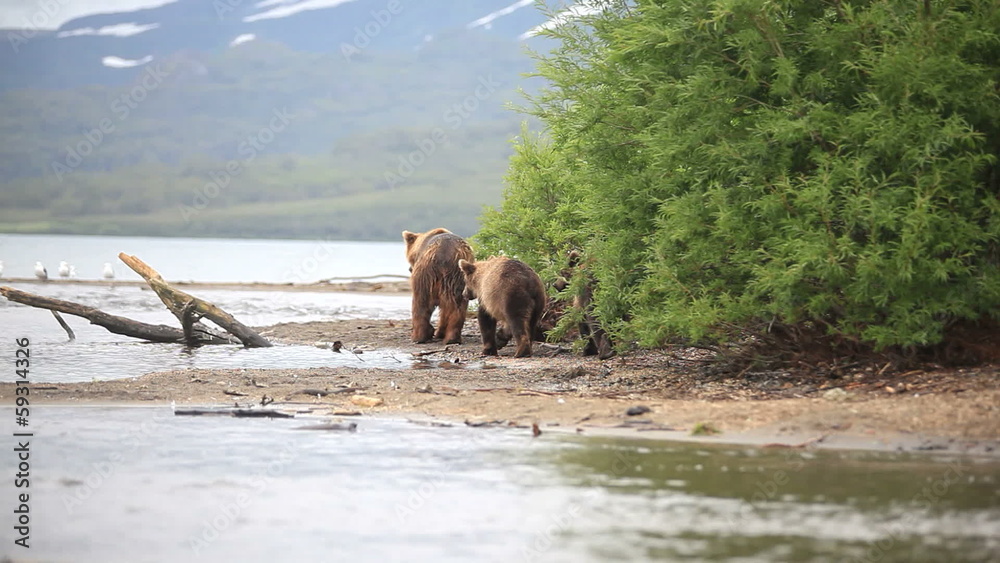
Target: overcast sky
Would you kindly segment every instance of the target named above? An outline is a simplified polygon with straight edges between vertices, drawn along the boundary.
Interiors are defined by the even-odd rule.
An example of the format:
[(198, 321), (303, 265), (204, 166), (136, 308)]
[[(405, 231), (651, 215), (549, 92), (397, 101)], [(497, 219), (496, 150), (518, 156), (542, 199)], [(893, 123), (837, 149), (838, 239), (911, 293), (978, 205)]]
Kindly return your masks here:
[(122, 12), (168, 4), (176, 0), (0, 0), (0, 28), (56, 29), (67, 21), (78, 17), (100, 13)]

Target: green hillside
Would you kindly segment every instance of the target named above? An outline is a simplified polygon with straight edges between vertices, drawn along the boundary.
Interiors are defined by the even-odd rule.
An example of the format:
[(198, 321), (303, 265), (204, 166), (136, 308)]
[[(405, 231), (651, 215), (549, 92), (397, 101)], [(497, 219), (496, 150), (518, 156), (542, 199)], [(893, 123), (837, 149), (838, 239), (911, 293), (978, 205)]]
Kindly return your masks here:
[(418, 230), (441, 225), (471, 236), (483, 205), (499, 202), (512, 137), (518, 133), (522, 117), (505, 106), (521, 102), (518, 89), (532, 86), (522, 75), (532, 64), (517, 44), (480, 37), (457, 36), (415, 53), (364, 53), (349, 62), (338, 55), (299, 54), (277, 44), (250, 43), (218, 54), (180, 53), (154, 65), (127, 88), (88, 87), (59, 91), (9, 91), (0, 95), (0, 232), (260, 237), (326, 237), (394, 240), (402, 229)]

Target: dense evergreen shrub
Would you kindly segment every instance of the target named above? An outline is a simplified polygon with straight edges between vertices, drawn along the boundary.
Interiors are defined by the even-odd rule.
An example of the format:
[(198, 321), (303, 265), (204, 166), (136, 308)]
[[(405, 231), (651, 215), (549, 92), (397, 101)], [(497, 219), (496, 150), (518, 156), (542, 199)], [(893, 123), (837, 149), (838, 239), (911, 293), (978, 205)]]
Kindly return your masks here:
[(681, 337), (703, 341), (765, 332), (776, 327), (811, 327), (843, 340), (878, 347), (935, 344), (954, 322), (1000, 315), (1000, 4), (994, 0), (828, 0), (641, 0), (598, 2), (601, 12), (577, 18), (549, 32), (560, 43), (552, 53), (538, 57), (538, 72), (552, 84), (525, 110), (545, 122), (542, 134), (522, 134), (511, 162), (503, 207), (487, 211), (477, 240), (481, 253), (507, 252), (551, 274), (569, 248), (582, 248), (598, 281), (596, 312), (615, 335), (653, 346)]

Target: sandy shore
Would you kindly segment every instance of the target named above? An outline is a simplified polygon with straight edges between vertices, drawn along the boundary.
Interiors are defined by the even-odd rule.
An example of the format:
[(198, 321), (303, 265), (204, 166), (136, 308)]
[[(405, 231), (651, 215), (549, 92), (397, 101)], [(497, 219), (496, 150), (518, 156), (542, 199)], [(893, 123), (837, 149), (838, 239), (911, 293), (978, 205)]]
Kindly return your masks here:
[[(395, 276), (377, 276), (375, 280), (357, 279), (335, 279), (310, 283), (221, 282), (167, 281), (173, 286), (183, 290), (215, 289), (220, 290), (325, 292), (371, 292), (397, 294), (409, 294), (410, 288), (408, 280)], [(51, 278), (43, 282), (35, 278), (4, 278), (0, 280), (0, 285), (17, 284), (46, 285), (94, 286), (137, 287), (151, 291), (145, 280), (100, 280)]]
[[(738, 378), (709, 374), (703, 357), (691, 350), (642, 351), (603, 361), (536, 344), (534, 358), (512, 358), (512, 346), (502, 349), (500, 358), (481, 358), (477, 323), (467, 322), (461, 345), (409, 343), (409, 321), (353, 320), (332, 322), (286, 323), (259, 329), (278, 344), (327, 345), (338, 340), (344, 345), (341, 354), (359, 351), (357, 368), (189, 370), (155, 373), (123, 380), (32, 385), (32, 405), (105, 405), (110, 404), (251, 406), (274, 400), (268, 407), (318, 416), (388, 416), (455, 424), (517, 426), (529, 433), (534, 424), (543, 432), (564, 432), (789, 447), (816, 447), (966, 453), (1000, 458), (1000, 370), (996, 365), (966, 370), (925, 370), (886, 376), (869, 367), (841, 379), (776, 372), (746, 373)], [(363, 352), (374, 350), (390, 351), (400, 361), (399, 369), (364, 368)], [(0, 403), (12, 400), (15, 384), (0, 382)]]

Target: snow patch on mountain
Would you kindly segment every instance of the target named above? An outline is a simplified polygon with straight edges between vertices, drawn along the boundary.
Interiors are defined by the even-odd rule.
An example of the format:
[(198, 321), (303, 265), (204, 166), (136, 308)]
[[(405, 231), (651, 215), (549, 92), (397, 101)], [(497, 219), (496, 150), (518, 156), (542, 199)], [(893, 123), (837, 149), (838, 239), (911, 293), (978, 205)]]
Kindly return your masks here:
[(486, 15), (468, 24), (466, 28), (471, 29), (481, 26), (490, 29), (494, 20), (505, 15), (507, 15), (519, 9), (534, 3), (534, 0), (519, 0), (503, 8)]
[(102, 65), (113, 68), (131, 68), (145, 64), (153, 60), (153, 56), (147, 55), (147, 56), (137, 60), (127, 59), (115, 56), (106, 56), (102, 58)]
[(259, 13), (244, 17), (243, 21), (248, 23), (260, 20), (282, 18), (290, 16), (304, 11), (331, 8), (346, 3), (355, 1), (357, 0), (303, 0), (296, 2), (291, 2), (287, 0), (265, 0), (255, 5), (256, 8), (271, 8), (267, 10)]
[(145, 9), (159, 7), (176, 2), (178, 0), (93, 0), (89, 1), (67, 0), (44, 1), (38, 0), (0, 0), (0, 28), (39, 30), (58, 29), (66, 23), (78, 18), (101, 14), (110, 14), (127, 13)]
[(256, 35), (251, 33), (246, 34), (242, 34), (233, 39), (229, 44), (230, 48), (256, 39)]
[(134, 22), (107, 26), (96, 29), (88, 27), (59, 32), (56, 37), (61, 38), (88, 35), (126, 37), (137, 35), (146, 31), (160, 27), (159, 24), (138, 25)]

